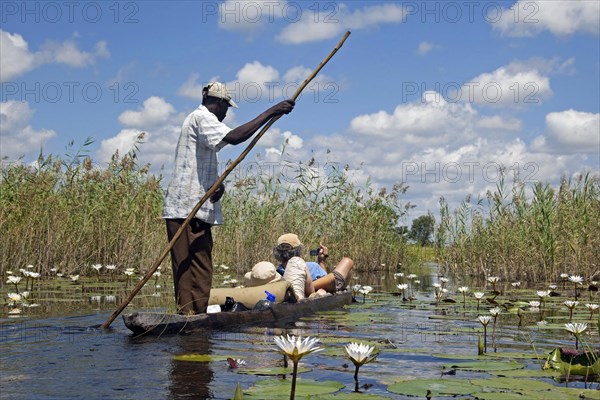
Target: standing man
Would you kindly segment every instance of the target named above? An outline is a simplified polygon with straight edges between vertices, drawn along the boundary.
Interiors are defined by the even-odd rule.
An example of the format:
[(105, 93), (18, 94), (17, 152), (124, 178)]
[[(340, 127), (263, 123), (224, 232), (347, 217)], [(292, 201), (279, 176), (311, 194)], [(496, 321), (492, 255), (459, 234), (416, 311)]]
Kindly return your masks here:
[[(237, 108), (225, 86), (219, 82), (212, 82), (203, 88), (203, 104), (187, 116), (183, 124), (177, 147), (173, 177), (168, 187), (165, 200), (163, 216), (166, 222), (167, 234), (170, 241), (200, 199), (218, 179), (218, 151), (228, 144), (236, 145), (247, 140), (262, 126), (275, 116), (291, 112), (295, 104), (293, 100), (285, 100), (268, 109), (252, 120), (234, 129), (229, 128), (223, 122), (229, 107)], [(179, 314), (197, 314), (206, 312), (212, 283), (212, 249), (213, 245), (211, 226), (223, 223), (219, 200), (226, 189), (221, 185), (210, 198), (210, 202), (205, 203), (188, 225), (171, 250), (175, 296)]]

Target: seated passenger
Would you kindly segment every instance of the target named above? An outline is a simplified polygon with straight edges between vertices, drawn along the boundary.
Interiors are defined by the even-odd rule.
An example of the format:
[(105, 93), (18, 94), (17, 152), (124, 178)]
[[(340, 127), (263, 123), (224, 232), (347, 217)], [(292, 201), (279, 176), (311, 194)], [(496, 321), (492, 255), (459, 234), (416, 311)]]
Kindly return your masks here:
[(304, 247), (297, 235), (289, 233), (279, 237), (277, 246), (275, 246), (273, 252), (275, 259), (281, 263), (278, 270), (291, 285), (297, 298), (301, 299), (309, 296), (315, 292), (319, 293), (328, 292), (334, 293), (345, 289), (352, 268), (353, 262), (350, 258), (344, 257), (338, 264), (332, 273), (326, 274), (326, 267), (325, 260), (328, 256), (328, 250), (325, 246), (321, 245), (318, 258), (319, 264), (313, 269), (316, 275), (320, 272), (322, 276), (314, 280), (307, 264), (301, 257)]
[(267, 261), (263, 261), (258, 263), (253, 266), (252, 270), (244, 275), (244, 286), (248, 287), (252, 287), (259, 286), (279, 281), (283, 279), (281, 275), (277, 271), (273, 263)]

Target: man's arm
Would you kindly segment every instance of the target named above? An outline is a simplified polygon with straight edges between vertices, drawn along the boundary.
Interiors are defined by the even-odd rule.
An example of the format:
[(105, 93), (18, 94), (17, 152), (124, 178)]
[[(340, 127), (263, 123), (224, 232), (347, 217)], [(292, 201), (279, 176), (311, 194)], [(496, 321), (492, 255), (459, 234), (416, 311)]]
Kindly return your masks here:
[(235, 145), (243, 142), (250, 138), (256, 131), (270, 119), (275, 116), (282, 114), (288, 114), (294, 108), (295, 102), (292, 100), (285, 100), (268, 109), (252, 120), (230, 131), (222, 140), (228, 143)]

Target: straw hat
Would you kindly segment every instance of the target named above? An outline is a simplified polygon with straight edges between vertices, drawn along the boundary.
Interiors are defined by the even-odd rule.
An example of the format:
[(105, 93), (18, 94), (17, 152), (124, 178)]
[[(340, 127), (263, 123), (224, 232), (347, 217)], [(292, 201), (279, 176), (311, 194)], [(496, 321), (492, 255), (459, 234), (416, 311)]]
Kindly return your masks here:
[(279, 245), (286, 244), (292, 247), (292, 248), (296, 248), (303, 245), (302, 244), (297, 235), (292, 233), (288, 233), (279, 237), (277, 243)]
[(237, 104), (233, 100), (229, 92), (223, 83), (219, 82), (210, 82), (203, 90), (203, 96), (209, 96), (223, 99), (227, 101), (229, 105), (235, 108), (238, 108)]
[(258, 286), (279, 281), (283, 279), (277, 271), (275, 266), (270, 262), (264, 261), (256, 264), (252, 268), (251, 272), (246, 273), (244, 277), (244, 284), (249, 287)]

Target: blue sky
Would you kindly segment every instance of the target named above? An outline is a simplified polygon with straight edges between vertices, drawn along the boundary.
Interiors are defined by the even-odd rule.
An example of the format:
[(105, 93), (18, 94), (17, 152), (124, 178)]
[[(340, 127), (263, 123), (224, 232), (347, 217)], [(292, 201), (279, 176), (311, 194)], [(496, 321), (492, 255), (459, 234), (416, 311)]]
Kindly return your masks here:
[[(214, 78), (227, 83), (240, 107), (229, 114), (226, 121), (232, 128), (252, 118), (276, 102), (293, 93), (295, 88), (333, 48), (347, 30), (353, 32), (344, 46), (303, 93), (293, 113), (280, 119), (259, 143), (246, 162), (252, 162), (258, 153), (264, 162), (305, 162), (315, 157), (315, 172), (322, 173), (325, 164), (349, 165), (348, 176), (362, 186), (369, 176), (377, 187), (403, 182), (411, 186), (405, 198), (418, 206), (410, 217), (437, 210), (440, 195), (455, 205), (469, 194), (476, 198), (495, 188), (500, 165), (530, 182), (541, 180), (556, 184), (562, 175), (574, 176), (583, 171), (600, 172), (600, 1), (443, 1), (414, 2), (346, 1), (248, 1), (3, 2), (0, 8), (0, 129), (0, 156), (7, 161), (33, 162), (39, 152), (62, 154), (70, 140), (79, 145), (89, 136), (96, 141), (88, 149), (96, 164), (102, 168), (115, 150), (127, 153), (139, 132), (146, 132), (145, 143), (140, 147), (139, 162), (152, 164), (152, 171), (169, 177), (180, 127), (184, 117), (200, 103), (200, 88)], [(227, 147), (221, 156), (223, 162), (237, 157), (245, 145)]]

